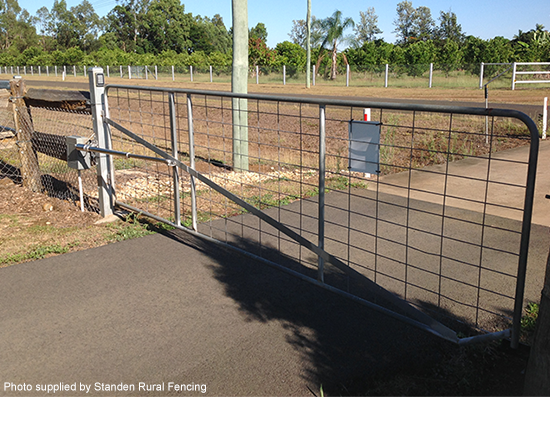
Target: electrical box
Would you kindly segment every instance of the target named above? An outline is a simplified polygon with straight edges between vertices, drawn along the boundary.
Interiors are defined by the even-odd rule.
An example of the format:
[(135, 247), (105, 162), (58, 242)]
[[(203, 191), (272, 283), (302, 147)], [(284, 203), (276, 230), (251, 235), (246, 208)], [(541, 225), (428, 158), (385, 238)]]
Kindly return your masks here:
[(372, 121), (350, 121), (349, 126), (349, 171), (361, 172), (371, 174), (380, 174), (380, 141), (381, 123)]
[(89, 152), (80, 151), (76, 147), (77, 144), (84, 144), (88, 141), (86, 138), (77, 136), (66, 136), (67, 155), (67, 159), (68, 167), (79, 170), (82, 170), (91, 168), (91, 156)]

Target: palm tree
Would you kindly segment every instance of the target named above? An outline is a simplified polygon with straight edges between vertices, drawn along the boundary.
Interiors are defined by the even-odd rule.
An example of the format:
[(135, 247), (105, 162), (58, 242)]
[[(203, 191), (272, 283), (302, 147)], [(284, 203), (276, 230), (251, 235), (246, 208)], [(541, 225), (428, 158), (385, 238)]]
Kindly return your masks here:
[[(332, 59), (330, 76), (331, 80), (336, 78), (337, 70), (337, 51), (338, 43), (344, 40), (344, 34), (345, 30), (355, 25), (353, 19), (348, 17), (344, 19), (342, 17), (342, 11), (336, 10), (332, 16), (325, 19), (320, 22), (321, 28), (325, 36), (321, 46), (321, 52), (325, 49), (331, 49), (332, 53)], [(318, 69), (320, 63), (323, 56), (320, 53), (316, 68)]]

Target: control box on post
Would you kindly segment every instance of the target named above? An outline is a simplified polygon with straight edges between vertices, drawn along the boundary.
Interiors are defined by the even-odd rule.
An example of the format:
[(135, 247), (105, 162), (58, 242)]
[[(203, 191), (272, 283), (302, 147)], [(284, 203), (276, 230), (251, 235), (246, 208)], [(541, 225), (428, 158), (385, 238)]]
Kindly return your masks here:
[(67, 155), (67, 159), (68, 167), (74, 169), (79, 170), (83, 170), (91, 168), (91, 156), (89, 152), (84, 152), (77, 149), (76, 146), (78, 144), (85, 144), (87, 140), (83, 137), (75, 136), (66, 136)]

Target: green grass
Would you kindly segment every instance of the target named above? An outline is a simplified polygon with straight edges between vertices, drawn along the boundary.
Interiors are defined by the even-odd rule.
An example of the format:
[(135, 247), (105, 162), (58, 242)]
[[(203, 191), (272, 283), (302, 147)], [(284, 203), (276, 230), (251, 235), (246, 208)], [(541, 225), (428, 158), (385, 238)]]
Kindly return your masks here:
[(525, 310), (525, 314), (521, 320), (521, 327), (525, 332), (529, 334), (534, 332), (539, 312), (539, 304), (529, 302)]
[(171, 230), (174, 228), (166, 223), (153, 222), (141, 219), (140, 215), (132, 213), (127, 216), (125, 222), (115, 226), (115, 231), (107, 237), (108, 240), (114, 242), (118, 242), (141, 237), (164, 231)]
[(57, 254), (63, 254), (69, 252), (71, 248), (77, 245), (79, 243), (72, 243), (66, 246), (54, 245), (42, 246), (38, 246), (31, 250), (27, 252), (18, 253), (10, 254), (4, 257), (0, 258), (0, 265), (17, 263), (29, 261), (34, 260), (42, 259), (50, 255)]

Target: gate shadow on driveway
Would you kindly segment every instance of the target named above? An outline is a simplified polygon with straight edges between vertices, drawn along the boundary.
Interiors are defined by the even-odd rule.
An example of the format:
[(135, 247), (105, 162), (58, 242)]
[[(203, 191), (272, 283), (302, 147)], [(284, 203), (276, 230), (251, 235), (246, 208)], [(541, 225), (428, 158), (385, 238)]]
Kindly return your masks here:
[[(238, 253), (174, 230), (166, 236), (199, 250), (211, 260), (210, 268), (214, 276), (224, 287), (224, 293), (236, 303), (243, 322), (250, 324), (276, 325), (284, 330), (284, 341), (299, 358), (301, 367), (300, 374), (301, 382), (313, 395), (319, 395), (321, 386), (326, 395), (361, 395), (359, 390), (350, 391), (351, 381), (358, 378), (367, 380), (385, 373), (389, 375), (402, 370), (411, 370), (433, 364), (441, 355), (442, 347), (448, 348), (450, 343), (340, 296)], [(287, 267), (295, 263), (277, 251), (264, 250), (264, 256), (276, 260)], [(270, 351), (269, 346), (273, 338), (264, 337), (265, 344), (257, 346), (274, 355), (281, 353), (281, 344), (275, 344)], [(239, 247), (244, 250), (252, 250), (256, 245), (240, 238)], [(291, 380), (274, 379), (255, 381), (268, 384), (287, 383)], [(277, 365), (284, 365), (284, 361), (278, 361)], [(266, 363), (272, 358), (265, 356)]]

